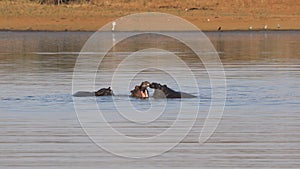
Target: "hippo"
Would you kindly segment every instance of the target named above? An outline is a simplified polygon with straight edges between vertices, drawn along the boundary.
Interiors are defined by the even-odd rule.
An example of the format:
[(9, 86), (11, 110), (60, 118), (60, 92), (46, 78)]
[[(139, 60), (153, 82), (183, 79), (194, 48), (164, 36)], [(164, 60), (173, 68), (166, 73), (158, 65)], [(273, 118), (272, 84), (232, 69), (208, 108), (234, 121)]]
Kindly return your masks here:
[(91, 92), (81, 91), (77, 92), (74, 94), (72, 95), (75, 97), (81, 97), (96, 96), (113, 96), (114, 94), (110, 87), (106, 88), (102, 88), (99, 90), (95, 92)]
[(173, 90), (168, 87), (166, 86), (168, 85), (162, 85), (158, 83), (157, 83), (154, 82), (149, 85), (150, 88), (155, 89), (153, 96), (155, 98), (192, 98), (196, 97), (196, 96), (186, 93), (182, 92), (178, 92)]
[(144, 82), (143, 81), (139, 87), (137, 84), (133, 90), (131, 90), (131, 95), (129, 96), (133, 97), (142, 98), (144, 99), (149, 97), (149, 93), (147, 89), (149, 87), (150, 83), (151, 82), (145, 81)]

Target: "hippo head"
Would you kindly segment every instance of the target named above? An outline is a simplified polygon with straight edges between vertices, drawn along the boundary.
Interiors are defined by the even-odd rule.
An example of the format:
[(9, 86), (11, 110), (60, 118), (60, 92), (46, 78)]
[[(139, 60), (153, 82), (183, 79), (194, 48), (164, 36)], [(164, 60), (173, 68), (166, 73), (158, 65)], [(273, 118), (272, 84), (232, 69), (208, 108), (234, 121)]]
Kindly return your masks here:
[(157, 89), (162, 90), (162, 86), (163, 87), (161, 84), (153, 82), (154, 83), (152, 83), (148, 86), (153, 89)]
[(150, 86), (150, 82), (146, 81), (142, 82), (140, 86), (140, 90), (144, 91)]
[(131, 96), (134, 97), (143, 98), (147, 98), (149, 97), (149, 93), (147, 89), (149, 87), (150, 83), (151, 82), (146, 81), (142, 82), (140, 86), (138, 86), (137, 84), (133, 90), (131, 90)]
[(102, 88), (96, 92), (95, 93), (96, 96), (109, 96), (114, 95), (113, 92), (110, 87), (106, 88)]

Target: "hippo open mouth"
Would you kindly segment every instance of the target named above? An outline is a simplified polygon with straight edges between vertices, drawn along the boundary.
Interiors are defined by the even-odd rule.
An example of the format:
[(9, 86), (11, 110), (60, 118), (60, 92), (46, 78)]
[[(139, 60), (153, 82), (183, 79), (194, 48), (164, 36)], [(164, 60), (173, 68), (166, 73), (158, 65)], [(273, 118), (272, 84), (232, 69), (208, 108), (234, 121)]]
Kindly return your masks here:
[(150, 82), (146, 81), (144, 81), (144, 83), (143, 81), (139, 87), (137, 84), (133, 90), (131, 90), (131, 95), (132, 97), (143, 98), (149, 98), (149, 93), (147, 89), (150, 85)]

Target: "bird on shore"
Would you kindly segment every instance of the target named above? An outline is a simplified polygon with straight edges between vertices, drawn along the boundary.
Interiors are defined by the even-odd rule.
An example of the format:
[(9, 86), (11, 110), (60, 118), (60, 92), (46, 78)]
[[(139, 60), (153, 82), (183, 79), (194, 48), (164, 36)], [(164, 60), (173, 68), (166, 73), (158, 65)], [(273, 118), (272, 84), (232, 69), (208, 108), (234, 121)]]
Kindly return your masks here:
[(116, 22), (112, 22), (112, 31), (114, 31), (115, 30)]
[(221, 31), (222, 27), (221, 29), (221, 25), (218, 29), (218, 31)]
[(251, 26), (250, 25), (248, 29), (251, 30), (254, 28)]
[(280, 29), (280, 24), (277, 24), (277, 29)]
[(268, 26), (266, 24), (264, 27), (264, 30), (267, 30)]

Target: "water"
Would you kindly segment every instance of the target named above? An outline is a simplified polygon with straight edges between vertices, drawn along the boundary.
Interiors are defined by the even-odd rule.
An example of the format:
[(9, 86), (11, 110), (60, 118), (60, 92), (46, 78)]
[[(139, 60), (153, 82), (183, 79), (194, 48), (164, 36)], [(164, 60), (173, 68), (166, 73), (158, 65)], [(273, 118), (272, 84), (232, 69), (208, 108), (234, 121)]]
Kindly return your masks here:
[[(112, 86), (116, 96), (112, 97), (100, 97), (95, 99), (91, 97), (74, 99), (72, 95), (72, 82), (74, 66), (80, 50), (92, 32), (0, 32), (0, 100), (0, 136), (0, 167), (5, 168), (108, 168), (232, 168), (300, 168), (300, 113), (300, 51), (299, 47), (300, 33), (296, 31), (278, 32), (206, 32), (220, 56), (225, 70), (227, 82), (227, 96), (224, 113), (219, 124), (214, 133), (205, 144), (199, 144), (198, 140), (211, 100), (211, 90), (207, 72), (194, 55), (180, 44), (158, 36), (152, 41), (144, 41), (145, 37), (130, 40), (113, 49), (103, 61), (97, 73), (95, 90), (102, 87)], [(194, 108), (199, 108), (199, 115), (190, 133), (174, 149), (155, 157), (143, 159), (134, 159), (118, 157), (101, 149), (90, 140), (79, 124), (74, 107), (75, 101), (87, 112), (94, 112), (94, 106), (100, 109), (104, 116), (114, 128), (125, 135), (133, 137), (144, 138), (155, 136), (171, 127), (174, 121), (178, 117), (179, 103), (186, 104), (183, 117), (187, 120), (192, 119)], [(132, 51), (144, 46), (156, 47), (157, 43), (167, 50), (175, 52), (179, 57), (184, 59), (192, 69), (200, 86), (195, 86), (186, 69), (169, 67), (172, 71), (178, 73), (178, 79), (172, 79), (170, 75), (154, 69), (148, 69), (140, 72), (132, 78), (131, 73), (142, 65), (149, 64), (159, 56), (168, 55), (162, 51), (146, 51), (137, 54), (143, 59), (134, 62), (127, 62), (125, 69), (119, 72), (118, 79), (112, 84), (112, 74), (117, 69), (116, 65)], [(158, 99), (141, 100), (128, 97), (129, 91), (143, 80), (155, 81), (165, 84), (175, 89), (196, 95), (197, 98), (179, 100), (179, 99), (170, 100)], [(145, 124), (130, 123), (118, 111), (129, 114), (131, 106), (147, 117), (157, 113), (152, 122)], [(178, 134), (170, 136), (166, 143), (184, 132), (178, 129)], [(93, 87), (82, 85), (82, 90), (93, 91)], [(166, 59), (171, 66), (177, 63), (171, 59)], [(181, 87), (176, 84), (178, 80), (185, 83)], [(84, 84), (85, 74), (84, 72), (80, 83)], [(121, 140), (110, 139), (111, 142), (117, 142)], [(123, 152), (127, 147), (120, 147)], [(88, 61), (85, 68), (89, 68)], [(162, 147), (167, 145), (162, 142)]]

